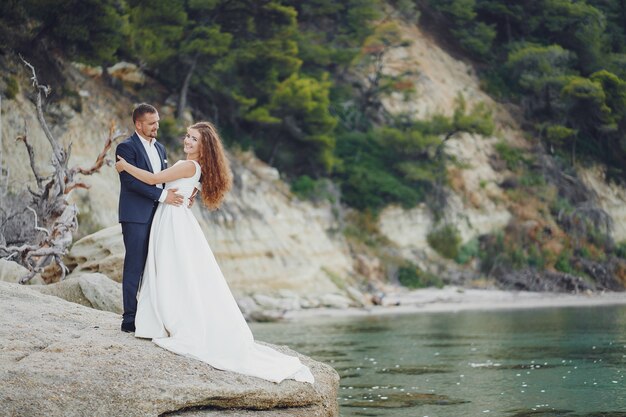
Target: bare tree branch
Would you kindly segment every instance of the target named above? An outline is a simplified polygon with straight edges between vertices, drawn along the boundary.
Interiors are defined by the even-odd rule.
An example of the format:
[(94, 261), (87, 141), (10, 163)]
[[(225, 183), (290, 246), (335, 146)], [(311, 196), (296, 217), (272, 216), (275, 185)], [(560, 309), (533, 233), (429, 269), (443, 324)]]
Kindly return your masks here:
[[(46, 177), (42, 176), (36, 164), (34, 148), (29, 142), (26, 133), (16, 139), (23, 142), (27, 150), (32, 171), (37, 184), (37, 191), (26, 187), (30, 193), (31, 203), (22, 204), (20, 209), (21, 221), (24, 222), (23, 213), (27, 209), (34, 214), (34, 225), (28, 241), (21, 245), (6, 245), (5, 240), (0, 238), (0, 257), (14, 260), (30, 270), (19, 282), (25, 283), (53, 262), (59, 266), (62, 280), (70, 271), (63, 262), (63, 258), (72, 242), (74, 233), (78, 227), (78, 211), (75, 205), (68, 202), (68, 195), (73, 189), (80, 188), (87, 189), (90, 185), (77, 179), (77, 175), (91, 175), (100, 171), (104, 164), (111, 165), (111, 161), (106, 157), (114, 142), (123, 136), (123, 132), (115, 128), (115, 124), (111, 123), (103, 148), (90, 168), (68, 167), (71, 144), (65, 149), (53, 135), (45, 120), (42, 103), (42, 95), (47, 96), (51, 91), (49, 87), (40, 85), (33, 66), (20, 56), (24, 64), (32, 73), (31, 82), (36, 91), (36, 104), (38, 120), (51, 146), (53, 154), (51, 162), (54, 169), (53, 175)], [(3, 216), (10, 220), (12, 213), (3, 211)], [(39, 225), (39, 219), (43, 221), (43, 225)]]
[(55, 159), (53, 160), (53, 164), (55, 163), (62, 167), (65, 163), (62, 149), (48, 127), (44, 117), (42, 105), (42, 96), (41, 98), (42, 91), (46, 98), (50, 93), (52, 89), (48, 86), (39, 84), (34, 67), (21, 56), (21, 53), (19, 56), (23, 63), (31, 70), (32, 74), (31, 80), (33, 86), (37, 91), (36, 103), (38, 120), (47, 138), (51, 145)]
[[(41, 176), (37, 169), (34, 154), (34, 150), (32, 146), (28, 141), (27, 131), (25, 134), (17, 137), (15, 141), (22, 141), (26, 147), (29, 158), (31, 169), (35, 177), (38, 187), (41, 188), (45, 178)], [(25, 129), (26, 132), (26, 126)]]
[[(114, 122), (111, 122), (109, 129), (109, 134), (105, 141), (103, 149), (98, 156), (93, 166), (87, 169), (78, 167), (71, 168), (73, 173), (79, 173), (85, 175), (91, 175), (100, 170), (105, 163), (110, 164), (106, 159), (106, 155), (112, 146), (116, 141), (124, 136), (125, 132), (121, 131), (117, 129)], [(70, 179), (74, 176), (72, 175)]]
[(29, 207), (25, 207), (32, 212), (34, 216), (34, 221), (35, 227), (34, 225), (35, 230), (41, 231), (46, 233), (47, 236), (50, 236), (50, 232), (46, 229), (38, 226), (38, 220), (36, 211), (32, 208), (28, 206)]

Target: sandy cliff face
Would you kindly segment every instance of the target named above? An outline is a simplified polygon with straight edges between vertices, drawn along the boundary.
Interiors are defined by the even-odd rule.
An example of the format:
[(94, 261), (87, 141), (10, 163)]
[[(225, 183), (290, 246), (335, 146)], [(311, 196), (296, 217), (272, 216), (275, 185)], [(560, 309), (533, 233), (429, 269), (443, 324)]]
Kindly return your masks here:
[[(495, 154), (494, 145), (502, 140), (513, 147), (526, 148), (530, 146), (513, 117), (507, 110), (481, 90), (480, 82), (471, 65), (454, 58), (438, 46), (436, 41), (418, 27), (398, 21), (404, 38), (411, 41), (410, 45), (392, 50), (386, 57), (385, 71), (394, 75), (412, 71), (415, 75), (408, 77), (416, 91), (415, 97), (407, 100), (399, 93), (386, 98), (383, 103), (387, 110), (395, 114), (410, 114), (416, 119), (426, 119), (435, 114), (451, 115), (455, 107), (455, 101), (459, 94), (463, 95), (469, 107), (478, 103), (485, 103), (493, 112), (496, 130), (492, 137), (468, 134), (457, 135), (446, 144), (446, 151), (460, 163), (448, 169), (451, 186), (449, 204), (441, 217), (458, 228), (464, 243), (474, 237), (501, 229), (507, 225), (514, 215), (509, 211), (510, 203), (504, 191), (499, 185), (511, 173), (506, 170), (495, 171), (490, 161)], [(390, 206), (381, 213), (379, 224), (381, 232), (399, 247), (404, 257), (411, 259), (423, 266), (428, 266), (424, 259), (438, 259), (437, 255), (428, 246), (426, 235), (435, 227), (433, 216), (425, 204), (409, 210)], [(600, 168), (580, 169), (579, 174), (584, 183), (596, 193), (599, 205), (613, 218), (613, 237), (617, 242), (626, 240), (626, 192), (623, 187), (605, 182)]]
[(626, 189), (614, 183), (606, 183), (605, 176), (603, 170), (599, 167), (579, 169), (579, 176), (586, 185), (596, 193), (599, 206), (609, 214), (613, 221), (612, 237), (617, 242), (621, 242), (626, 240)]
[[(489, 163), (490, 156), (494, 153), (493, 145), (502, 139), (523, 146), (524, 142), (511, 116), (480, 89), (479, 81), (471, 66), (452, 57), (438, 46), (435, 41), (415, 26), (399, 22), (403, 38), (411, 41), (410, 45), (392, 50), (386, 58), (385, 69), (391, 74), (400, 74), (412, 69), (415, 75), (408, 77), (416, 91), (415, 97), (406, 100), (400, 93), (387, 98), (382, 102), (391, 113), (412, 115), (416, 119), (425, 119), (437, 114), (452, 115), (457, 97), (462, 94), (470, 108), (479, 103), (485, 103), (493, 112), (497, 128), (493, 137), (468, 134), (457, 135), (446, 144), (446, 150), (456, 158), (462, 168), (451, 168), (450, 176), (453, 188), (448, 206), (442, 217), (458, 227), (463, 241), (504, 227), (511, 218), (511, 213), (507, 210), (506, 197), (498, 184), (504, 179), (503, 172), (496, 172)], [(392, 241), (402, 248), (404, 253), (427, 249), (426, 235), (435, 227), (433, 217), (428, 208), (422, 205), (410, 210), (394, 207), (387, 208), (380, 216), (380, 230)]]
[(239, 293), (251, 294), (270, 290), (275, 293), (309, 295), (337, 292), (337, 288), (331, 277), (335, 276), (344, 278), (352, 273), (352, 263), (346, 248), (341, 240), (331, 238), (326, 231), (333, 225), (329, 207), (315, 207), (309, 203), (297, 200), (280, 180), (277, 171), (256, 159), (249, 153), (236, 158), (233, 165), (235, 175), (234, 188), (219, 211), (212, 212), (196, 209), (199, 220), (226, 276)]

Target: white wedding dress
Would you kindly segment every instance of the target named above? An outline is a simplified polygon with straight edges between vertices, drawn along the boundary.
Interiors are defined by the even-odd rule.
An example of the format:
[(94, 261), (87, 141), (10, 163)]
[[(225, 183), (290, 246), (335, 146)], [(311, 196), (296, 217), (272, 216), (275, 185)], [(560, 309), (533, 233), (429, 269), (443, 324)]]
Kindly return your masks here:
[(138, 304), (135, 322), (135, 337), (151, 338), (154, 343), (172, 352), (205, 362), (216, 368), (261, 378), (278, 383), (285, 379), (314, 383), (314, 378), (308, 367), (302, 364), (298, 358), (284, 354), (256, 342), (230, 290), (200, 227), (191, 210), (185, 206), (200, 178), (200, 165), (194, 161), (196, 172), (193, 177), (180, 179), (167, 184), (165, 188), (178, 188), (177, 192), (185, 197), (185, 203), (178, 207), (166, 204), (159, 204), (152, 223), (146, 264), (138, 295)]

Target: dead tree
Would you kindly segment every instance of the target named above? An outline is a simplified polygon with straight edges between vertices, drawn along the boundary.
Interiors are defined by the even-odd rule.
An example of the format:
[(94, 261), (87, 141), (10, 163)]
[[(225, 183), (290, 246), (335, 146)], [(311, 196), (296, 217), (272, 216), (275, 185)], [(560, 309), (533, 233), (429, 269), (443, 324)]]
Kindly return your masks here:
[(104, 164), (111, 165), (112, 161), (105, 156), (115, 141), (124, 135), (111, 123), (103, 148), (92, 167), (86, 169), (76, 166), (70, 168), (69, 163), (71, 151), (71, 142), (68, 147), (63, 147), (51, 132), (46, 122), (42, 108), (43, 96), (47, 97), (51, 91), (50, 87), (39, 83), (34, 67), (20, 56), (24, 64), (32, 73), (31, 81), (36, 93), (36, 103), (37, 118), (52, 149), (51, 163), (54, 171), (50, 176), (43, 176), (36, 165), (34, 156), (35, 150), (29, 141), (27, 132), (15, 139), (24, 143), (28, 153), (31, 169), (35, 178), (37, 189), (28, 188), (30, 201), (26, 208), (33, 216), (33, 228), (36, 232), (32, 241), (19, 245), (8, 246), (4, 241), (0, 248), (0, 257), (14, 261), (28, 268), (29, 273), (20, 279), (19, 283), (25, 283), (49, 265), (56, 264), (60, 267), (62, 280), (69, 271), (62, 259), (72, 242), (73, 233), (78, 227), (77, 215), (78, 211), (76, 205), (68, 202), (69, 193), (76, 188), (89, 188), (89, 185), (79, 180), (76, 175), (91, 175), (99, 171)]

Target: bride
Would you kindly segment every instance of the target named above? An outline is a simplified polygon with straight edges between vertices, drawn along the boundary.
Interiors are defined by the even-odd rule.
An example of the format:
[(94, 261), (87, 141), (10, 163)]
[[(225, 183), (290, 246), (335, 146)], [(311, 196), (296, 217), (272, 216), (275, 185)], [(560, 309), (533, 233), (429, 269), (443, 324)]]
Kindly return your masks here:
[(138, 303), (135, 321), (135, 337), (151, 338), (154, 343), (175, 353), (203, 361), (216, 368), (258, 377), (278, 383), (285, 379), (314, 383), (314, 378), (308, 367), (302, 364), (298, 358), (284, 354), (256, 342), (230, 290), (198, 223), (187, 203), (196, 188), (201, 188), (203, 204), (212, 209), (217, 208), (232, 184), (232, 175), (215, 127), (210, 122), (199, 122), (188, 128), (184, 141), (184, 148), (187, 158), (156, 174), (133, 166), (120, 157), (115, 167), (119, 172), (124, 171), (143, 182), (150, 184), (166, 183), (165, 188), (177, 188), (187, 201), (181, 206), (160, 204), (153, 219), (145, 268), (137, 297)]

